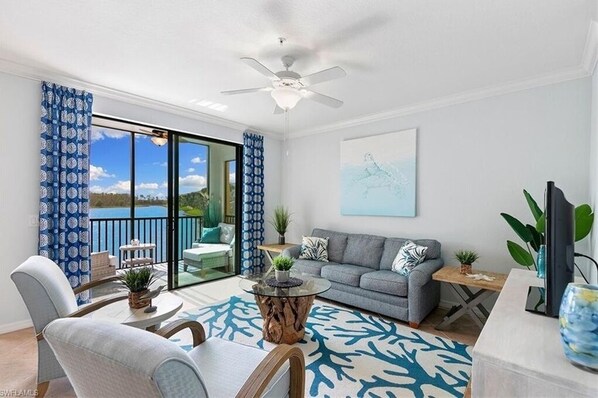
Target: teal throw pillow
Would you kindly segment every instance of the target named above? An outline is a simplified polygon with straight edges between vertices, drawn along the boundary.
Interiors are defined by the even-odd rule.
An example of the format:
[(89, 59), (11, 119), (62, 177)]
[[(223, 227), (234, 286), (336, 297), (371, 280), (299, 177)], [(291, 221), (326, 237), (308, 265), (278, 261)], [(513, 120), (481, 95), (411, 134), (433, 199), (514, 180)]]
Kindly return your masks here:
[(220, 240), (221, 227), (207, 228), (204, 227), (202, 231), (202, 235), (200, 241), (200, 243), (221, 243)]

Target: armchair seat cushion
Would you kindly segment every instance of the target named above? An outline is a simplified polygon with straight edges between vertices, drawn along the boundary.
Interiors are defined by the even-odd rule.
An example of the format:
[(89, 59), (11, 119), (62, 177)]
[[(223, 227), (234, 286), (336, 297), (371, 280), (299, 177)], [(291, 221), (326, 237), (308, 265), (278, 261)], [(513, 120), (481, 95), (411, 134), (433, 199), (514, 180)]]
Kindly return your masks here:
[(375, 271), (370, 268), (366, 267), (349, 264), (339, 264), (337, 265), (327, 265), (322, 268), (321, 276), (331, 281), (351, 286), (359, 287), (361, 276), (363, 275)]
[[(218, 338), (210, 338), (192, 350), (189, 355), (199, 369), (211, 397), (234, 397), (257, 366), (266, 356), (269, 352)], [(290, 373), (288, 361), (278, 370), (262, 396), (275, 398), (288, 396), (290, 385)]]
[(386, 270), (382, 270), (373, 272), (362, 275), (359, 286), (364, 289), (377, 292), (403, 297), (407, 297), (408, 291), (408, 277), (404, 276), (392, 271)]

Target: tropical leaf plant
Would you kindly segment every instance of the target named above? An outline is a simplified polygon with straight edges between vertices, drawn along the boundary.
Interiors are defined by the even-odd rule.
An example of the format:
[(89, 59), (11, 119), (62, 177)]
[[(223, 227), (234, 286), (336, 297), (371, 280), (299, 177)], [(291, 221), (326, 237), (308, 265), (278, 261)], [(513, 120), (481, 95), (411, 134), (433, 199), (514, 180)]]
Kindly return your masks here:
[[(501, 213), (501, 215), (516, 234), (525, 244), (525, 248), (519, 244), (507, 239), (507, 248), (511, 256), (515, 262), (523, 266), (528, 267), (536, 266), (535, 259), (541, 245), (545, 244), (545, 226), (546, 218), (544, 213), (530, 194), (525, 190), (522, 191), (534, 220), (534, 224), (525, 224), (518, 219), (507, 213)], [(575, 208), (575, 241), (579, 241), (585, 238), (591, 231), (594, 219), (594, 214), (592, 208), (587, 204), (583, 204)]]

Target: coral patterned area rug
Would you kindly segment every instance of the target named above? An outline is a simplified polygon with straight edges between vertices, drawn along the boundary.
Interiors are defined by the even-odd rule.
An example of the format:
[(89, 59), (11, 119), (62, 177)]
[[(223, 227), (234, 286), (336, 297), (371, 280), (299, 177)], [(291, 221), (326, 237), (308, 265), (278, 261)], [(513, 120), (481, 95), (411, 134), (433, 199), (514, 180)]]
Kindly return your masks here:
[[(316, 301), (311, 310), (304, 339), (296, 344), (305, 353), (306, 369), (306, 396), (317, 397), (462, 397), (470, 377), (471, 365), (471, 348), (466, 345), (407, 327), (378, 317)], [(275, 346), (262, 340), (262, 319), (253, 296), (243, 294), (212, 305), (180, 313), (179, 318), (195, 320), (203, 325), (208, 336), (226, 339), (269, 350)], [(182, 335), (181, 340), (171, 339), (188, 352), (191, 348), (190, 336)]]

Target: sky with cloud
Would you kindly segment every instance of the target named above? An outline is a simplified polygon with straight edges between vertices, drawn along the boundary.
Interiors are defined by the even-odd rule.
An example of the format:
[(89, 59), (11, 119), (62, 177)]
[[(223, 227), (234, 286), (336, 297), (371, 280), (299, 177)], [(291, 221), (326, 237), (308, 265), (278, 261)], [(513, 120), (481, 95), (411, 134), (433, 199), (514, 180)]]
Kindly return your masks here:
[[(131, 133), (93, 126), (91, 136), (90, 159), (90, 192), (121, 193), (129, 193), (131, 177), (130, 172), (130, 155)], [(135, 195), (149, 195), (167, 198), (167, 146), (159, 147), (152, 143), (148, 136), (137, 134), (135, 143), (136, 153), (136, 162), (135, 166), (136, 178)], [(179, 145), (180, 193), (186, 193), (199, 190), (207, 186), (207, 162), (208, 150), (206, 146), (188, 143), (183, 143)]]

